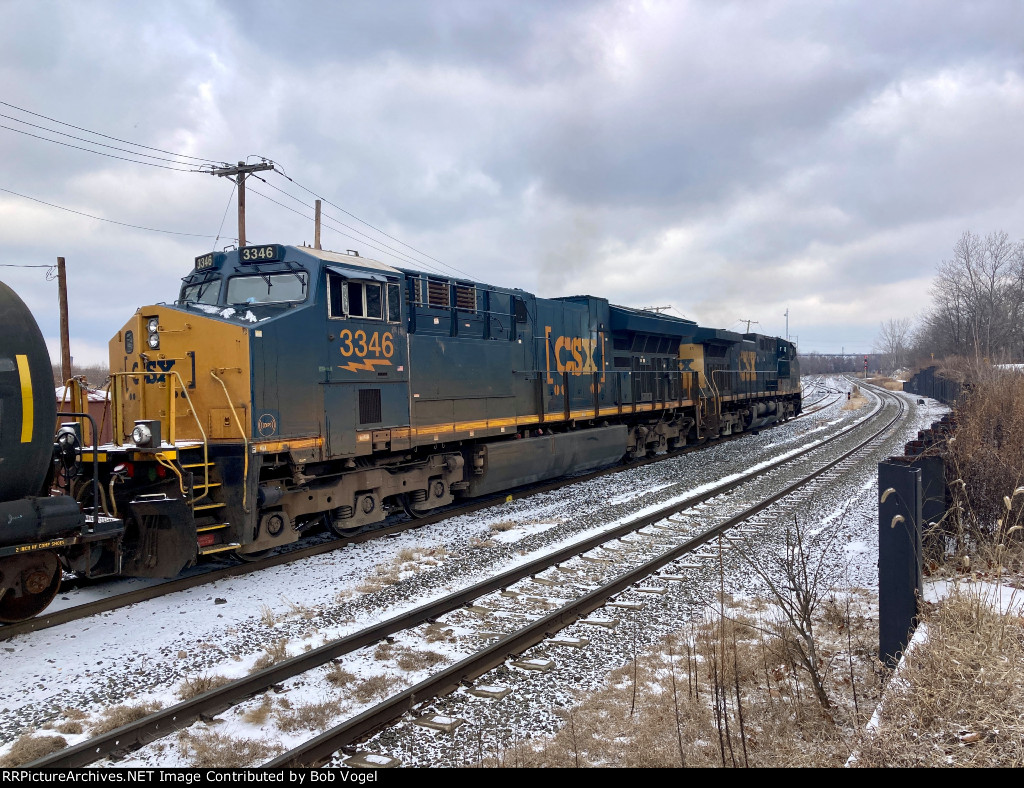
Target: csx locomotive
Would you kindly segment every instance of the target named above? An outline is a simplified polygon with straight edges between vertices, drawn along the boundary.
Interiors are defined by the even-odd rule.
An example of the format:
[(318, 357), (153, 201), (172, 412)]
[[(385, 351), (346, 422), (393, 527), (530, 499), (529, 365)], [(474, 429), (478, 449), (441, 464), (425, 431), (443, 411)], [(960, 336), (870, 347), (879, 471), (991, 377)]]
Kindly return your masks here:
[(783, 421), (801, 412), (799, 369), (794, 346), (781, 338), (706, 328), (686, 319), (613, 305), (599, 297), (540, 298), (524, 291), (389, 266), (353, 253), (269, 244), (201, 255), (185, 278), (176, 302), (142, 307), (110, 341), (112, 444), (80, 452), (76, 494), (82, 505), (120, 523), (94, 564), (132, 576), (173, 576), (205, 555), (230, 551), (245, 559), (261, 556), (321, 524), (344, 536), (373, 528), (397, 510), (417, 517), (464, 497), (480, 496)]

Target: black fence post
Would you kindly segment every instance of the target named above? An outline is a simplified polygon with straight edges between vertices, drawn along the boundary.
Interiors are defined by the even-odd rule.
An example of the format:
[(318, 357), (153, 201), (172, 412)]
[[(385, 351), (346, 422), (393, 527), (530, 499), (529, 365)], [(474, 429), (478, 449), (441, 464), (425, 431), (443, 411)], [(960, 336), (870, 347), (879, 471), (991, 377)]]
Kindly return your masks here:
[(895, 667), (916, 626), (918, 598), (922, 585), (922, 469), (903, 463), (883, 462), (878, 465), (879, 505), (879, 656), (888, 666)]

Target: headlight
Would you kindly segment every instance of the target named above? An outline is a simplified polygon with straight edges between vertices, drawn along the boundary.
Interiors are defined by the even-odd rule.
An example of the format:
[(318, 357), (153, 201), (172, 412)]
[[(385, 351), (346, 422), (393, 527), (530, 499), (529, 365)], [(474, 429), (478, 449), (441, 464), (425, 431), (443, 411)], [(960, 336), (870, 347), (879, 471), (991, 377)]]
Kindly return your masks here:
[(141, 424), (137, 424), (132, 431), (132, 441), (138, 446), (148, 446), (152, 439), (152, 433), (148, 426)]
[(156, 317), (152, 317), (147, 320), (146, 326), (148, 333), (147, 343), (149, 348), (153, 350), (158, 349), (160, 345), (159, 330), (159, 319)]

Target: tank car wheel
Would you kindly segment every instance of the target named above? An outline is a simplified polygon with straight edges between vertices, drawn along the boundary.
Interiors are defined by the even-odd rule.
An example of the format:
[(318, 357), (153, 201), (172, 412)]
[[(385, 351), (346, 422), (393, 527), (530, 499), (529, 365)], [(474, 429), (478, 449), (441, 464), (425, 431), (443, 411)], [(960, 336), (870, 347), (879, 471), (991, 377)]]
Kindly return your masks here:
[(0, 572), (20, 572), (23, 591), (21, 596), (15, 597), (13, 588), (2, 588), (3, 593), (0, 599), (0, 623), (14, 623), (32, 618), (44, 610), (54, 598), (59, 590), (62, 574), (59, 561), (53, 553), (46, 552), (33, 555), (31, 564), (19, 566), (8, 560), (0, 564)]

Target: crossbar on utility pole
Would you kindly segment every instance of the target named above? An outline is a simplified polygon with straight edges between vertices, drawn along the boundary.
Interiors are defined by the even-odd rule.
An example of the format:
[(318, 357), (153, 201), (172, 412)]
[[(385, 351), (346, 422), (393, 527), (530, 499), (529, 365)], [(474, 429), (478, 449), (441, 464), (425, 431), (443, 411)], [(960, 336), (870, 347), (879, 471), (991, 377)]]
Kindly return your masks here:
[(213, 168), (209, 171), (214, 175), (232, 178), (236, 184), (238, 197), (238, 234), (239, 248), (246, 246), (245, 229), (245, 195), (244, 184), (246, 176), (254, 172), (274, 169), (273, 163), (264, 162), (248, 165), (241, 161), (236, 166), (232, 167)]

